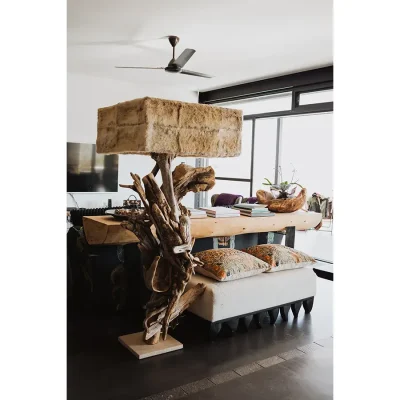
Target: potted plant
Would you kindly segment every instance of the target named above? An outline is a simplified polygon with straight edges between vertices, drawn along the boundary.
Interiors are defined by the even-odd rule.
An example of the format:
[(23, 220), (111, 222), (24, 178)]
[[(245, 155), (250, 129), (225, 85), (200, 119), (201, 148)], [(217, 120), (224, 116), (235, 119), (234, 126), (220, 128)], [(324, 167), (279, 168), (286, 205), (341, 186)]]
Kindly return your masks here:
[[(270, 193), (262, 190), (257, 191), (257, 198), (259, 203), (266, 204), (268, 209), (273, 212), (284, 213), (293, 212), (301, 209), (306, 201), (306, 189), (296, 181), (294, 181), (296, 169), (293, 169), (292, 179), (289, 181), (283, 181), (282, 174), (282, 168), (279, 166), (280, 183), (273, 184), (268, 178), (263, 178), (268, 182), (262, 184), (270, 187)], [(297, 196), (295, 194), (298, 185), (301, 189), (301, 190)]]

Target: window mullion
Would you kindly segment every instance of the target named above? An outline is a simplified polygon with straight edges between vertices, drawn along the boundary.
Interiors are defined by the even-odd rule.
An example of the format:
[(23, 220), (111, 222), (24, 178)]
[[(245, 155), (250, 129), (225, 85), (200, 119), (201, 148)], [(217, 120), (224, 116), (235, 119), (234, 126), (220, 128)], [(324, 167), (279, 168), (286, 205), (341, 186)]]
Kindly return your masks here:
[(282, 118), (278, 118), (277, 121), (277, 126), (276, 145), (275, 166), (275, 179), (274, 184), (279, 184), (279, 167), (281, 163), (282, 143)]

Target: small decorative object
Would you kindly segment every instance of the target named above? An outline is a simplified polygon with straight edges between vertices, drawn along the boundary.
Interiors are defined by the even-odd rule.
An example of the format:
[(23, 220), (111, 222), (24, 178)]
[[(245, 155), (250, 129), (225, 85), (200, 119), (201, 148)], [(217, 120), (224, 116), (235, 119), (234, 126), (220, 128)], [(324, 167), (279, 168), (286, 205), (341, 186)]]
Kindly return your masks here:
[(107, 210), (105, 211), (105, 215), (108, 215), (114, 217), (114, 219), (123, 221), (124, 220), (128, 220), (132, 213), (136, 211), (136, 209), (130, 208), (120, 208), (118, 209), (113, 209)]
[(274, 197), (271, 192), (268, 192), (264, 190), (258, 190), (256, 193), (257, 200), (259, 204), (263, 204), (267, 205), (270, 201), (274, 199)]
[[(263, 178), (268, 182), (263, 184), (271, 187), (271, 193), (274, 194), (273, 192), (277, 191), (278, 195), (273, 197), (277, 199), (284, 199), (291, 198), (295, 197), (296, 185), (302, 187), (298, 182), (298, 180), (294, 181), (295, 176), (296, 172), (296, 169), (293, 169), (293, 174), (290, 183), (287, 181), (283, 181), (282, 174), (282, 169), (279, 165), (279, 174), (281, 178), (281, 182), (278, 184), (273, 184), (268, 178)], [(291, 186), (294, 185), (294, 187)]]
[[(135, 195), (130, 195), (127, 200), (124, 200), (123, 202), (123, 206), (125, 207), (129, 207), (133, 208), (138, 209), (141, 207), (141, 200), (137, 199), (137, 198)], [(130, 198), (133, 196), (134, 198), (134, 200), (130, 200)]]
[[(215, 186), (215, 174), (212, 167), (196, 168), (182, 163), (171, 172), (171, 163), (175, 156), (192, 157), (233, 157), (239, 155), (241, 150), (242, 111), (238, 110), (145, 97), (98, 110), (97, 152), (109, 154), (141, 154), (150, 155), (156, 163), (152, 171), (142, 179), (138, 175), (130, 173), (134, 184), (120, 186), (134, 190), (140, 196), (144, 210), (133, 210), (128, 220), (122, 223), (125, 228), (134, 232), (140, 241), (138, 245), (142, 255), (145, 282), (147, 287), (152, 290), (152, 296), (146, 306), (146, 315), (144, 323), (143, 343), (157, 346), (161, 335), (166, 341), (169, 326), (205, 289), (204, 284), (198, 284), (185, 292), (185, 288), (191, 277), (195, 266), (201, 266), (202, 262), (190, 253), (195, 240), (191, 237), (189, 212), (181, 203), (181, 199), (189, 192), (207, 191)], [(158, 186), (154, 176), (160, 171), (162, 178), (162, 187)], [(136, 343), (129, 348), (137, 354), (133, 347), (143, 345)], [(165, 352), (165, 346), (161, 346)]]
[[(282, 170), (279, 166), (279, 173), (282, 181), (278, 184), (273, 184), (269, 179), (265, 178), (267, 182), (262, 184), (271, 187), (271, 192), (267, 192), (259, 189), (256, 194), (259, 203), (266, 204), (268, 209), (273, 212), (282, 213), (290, 213), (301, 209), (304, 205), (306, 201), (306, 189), (301, 186), (298, 181), (294, 181), (296, 171), (294, 168), (291, 181), (283, 181), (282, 176)], [(299, 194), (295, 197), (296, 185), (302, 188)], [(278, 192), (277, 197), (274, 196), (274, 192)]]
[(274, 199), (270, 200), (266, 203), (268, 208), (271, 212), (282, 213), (289, 213), (297, 211), (303, 208), (306, 201), (306, 190), (304, 187), (300, 192), (297, 197), (293, 198), (285, 199)]

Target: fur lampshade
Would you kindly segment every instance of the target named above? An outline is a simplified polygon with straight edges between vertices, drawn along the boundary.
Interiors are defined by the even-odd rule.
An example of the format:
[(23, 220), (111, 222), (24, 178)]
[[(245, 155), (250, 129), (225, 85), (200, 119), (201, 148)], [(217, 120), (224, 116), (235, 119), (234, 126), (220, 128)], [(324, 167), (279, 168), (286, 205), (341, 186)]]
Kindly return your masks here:
[(139, 99), (131, 100), (98, 110), (97, 153), (112, 154), (138, 154), (165, 153), (177, 156), (192, 157), (232, 157), (240, 155), (241, 149), (242, 111), (194, 103), (189, 103), (146, 97)]

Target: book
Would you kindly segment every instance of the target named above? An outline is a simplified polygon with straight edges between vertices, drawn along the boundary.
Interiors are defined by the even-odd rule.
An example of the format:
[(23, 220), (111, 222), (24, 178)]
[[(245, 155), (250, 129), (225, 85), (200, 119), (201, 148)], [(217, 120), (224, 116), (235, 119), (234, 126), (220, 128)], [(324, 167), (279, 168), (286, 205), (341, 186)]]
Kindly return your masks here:
[(253, 204), (242, 203), (234, 205), (234, 208), (241, 209), (251, 210), (266, 209), (267, 206), (264, 204)]
[(264, 207), (262, 208), (255, 208), (251, 209), (245, 208), (238, 208), (239, 211), (247, 212), (262, 213), (267, 213), (271, 212), (268, 208)]
[(260, 214), (248, 213), (241, 213), (242, 216), (253, 217), (270, 217), (276, 215), (273, 213), (264, 213)]
[(192, 213), (200, 214), (204, 214), (205, 212), (204, 210), (200, 209), (188, 208), (188, 210)]
[(264, 213), (260, 214), (256, 213), (258, 214), (250, 213), (241, 213), (242, 216), (253, 217), (270, 217), (276, 215), (273, 213)]
[(265, 213), (270, 213), (270, 211), (266, 208), (259, 209), (261, 208), (257, 209), (238, 209), (240, 213), (241, 212), (258, 213), (260, 214)]
[(204, 210), (196, 209), (189, 208), (188, 210), (189, 210), (191, 214), (190, 217), (191, 219), (206, 218), (207, 218), (207, 214)]
[(206, 213), (204, 214), (191, 214), (190, 217), (192, 219), (194, 219), (207, 218), (207, 214)]
[(274, 216), (275, 214), (271, 212), (267, 209), (266, 208), (262, 208), (262, 209), (252, 209), (245, 210), (247, 209), (242, 209), (240, 210), (240, 214), (244, 216), (259, 217), (265, 217)]
[(223, 216), (240, 216), (240, 211), (236, 209), (229, 208), (223, 207), (201, 207), (200, 209), (205, 211), (209, 216), (214, 216), (218, 217)]
[(240, 213), (238, 214), (217, 214), (219, 215), (211, 214), (207, 214), (208, 217), (215, 218), (233, 218), (240, 217)]

